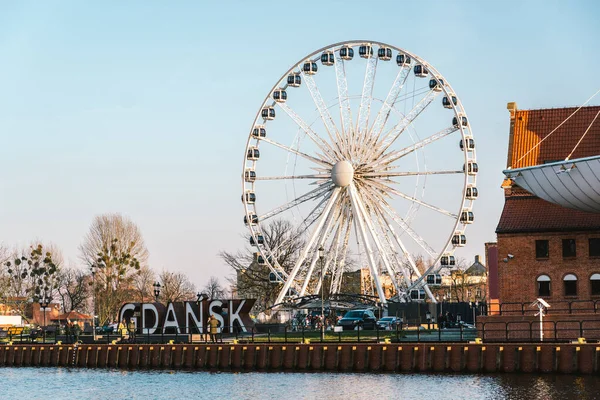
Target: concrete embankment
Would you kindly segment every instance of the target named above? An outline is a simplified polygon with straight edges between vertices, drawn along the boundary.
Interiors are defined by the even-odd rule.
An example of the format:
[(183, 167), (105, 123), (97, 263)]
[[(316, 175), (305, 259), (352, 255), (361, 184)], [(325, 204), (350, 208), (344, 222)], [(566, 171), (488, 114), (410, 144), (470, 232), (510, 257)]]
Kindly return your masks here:
[(55, 367), (146, 369), (159, 368), (201, 370), (276, 371), (401, 372), (549, 372), (590, 374), (597, 373), (599, 368), (600, 347), (594, 344), (446, 344), (442, 343), (428, 344), (419, 343), (385, 344), (267, 344), (222, 344), (105, 345), (8, 345), (0, 347), (0, 366), (9, 367), (30, 366)]

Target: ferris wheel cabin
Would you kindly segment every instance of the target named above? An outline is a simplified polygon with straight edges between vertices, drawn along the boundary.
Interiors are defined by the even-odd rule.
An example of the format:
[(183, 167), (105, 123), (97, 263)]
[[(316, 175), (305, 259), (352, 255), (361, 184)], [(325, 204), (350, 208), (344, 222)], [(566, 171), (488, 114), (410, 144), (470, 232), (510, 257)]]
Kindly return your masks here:
[(265, 259), (264, 258), (259, 252), (255, 252), (254, 255), (254, 262), (255, 262), (260, 265), (266, 265)]
[(471, 185), (469, 185), (466, 189), (466, 191), (465, 198), (469, 200), (475, 200), (478, 196), (478, 191), (476, 187)]
[(340, 57), (344, 60), (352, 60), (354, 55), (354, 51), (353, 48), (347, 45), (345, 45), (340, 48), (339, 53)]
[(440, 286), (442, 283), (442, 276), (439, 274), (428, 274), (426, 277), (426, 281), (427, 285), (432, 286)]
[(427, 76), (428, 75), (428, 71), (424, 65), (418, 64), (414, 66), (414, 73), (416, 77), (420, 77), (422, 78)]
[(396, 58), (397, 65), (401, 67), (409, 67), (411, 63), (411, 59), (410, 56), (403, 54), (398, 54)]
[[(462, 125), (463, 126), (468, 126), (468, 121), (466, 117), (464, 116), (460, 116), (459, 114)], [(453, 117), (452, 123), (454, 127), (459, 128), (458, 120), (457, 117)]]
[(472, 224), (474, 221), (474, 216), (473, 212), (469, 210), (462, 211), (460, 221), (460, 222), (464, 224)]
[(335, 61), (333, 52), (329, 50), (324, 52), (323, 52), (321, 56), (321, 62), (323, 65), (330, 66), (334, 65), (334, 61)]
[(256, 174), (255, 170), (251, 169), (246, 169), (244, 172), (244, 178), (245, 182), (254, 182), (256, 179)]
[(289, 74), (287, 78), (287, 85), (291, 87), (300, 87), (301, 85), (301, 76), (299, 73), (295, 72), (290, 74)]
[(287, 99), (287, 93), (285, 90), (281, 89), (275, 89), (273, 93), (273, 99), (277, 102), (282, 103), (286, 101)]
[(456, 261), (454, 256), (449, 254), (445, 254), (440, 258), (440, 262), (441, 266), (446, 267), (450, 266), (454, 266), (456, 265)]
[(466, 234), (465, 236), (463, 232), (457, 232), (453, 235), (451, 243), (456, 247), (464, 247), (467, 243)]
[(284, 282), (283, 275), (281, 272), (276, 272), (278, 273), (272, 272), (270, 272), (269, 277), (270, 284), (271, 283), (280, 283)]
[(359, 56), (362, 58), (369, 58), (373, 56), (373, 49), (371, 45), (367, 44), (364, 44), (359, 47)]
[(443, 85), (444, 87), (444, 81), (440, 79), (439, 82), (437, 80), (433, 79), (432, 78), (429, 82), (429, 88), (437, 92), (443, 91), (442, 90)]
[(261, 114), (262, 118), (266, 120), (274, 120), (275, 118), (275, 109), (272, 107), (266, 107), (262, 109)]
[(251, 161), (255, 161), (259, 159), (260, 157), (260, 153), (258, 147), (253, 146), (249, 148), (247, 154), (247, 159)]
[(442, 102), (444, 108), (451, 109), (453, 108), (453, 103), (455, 107), (457, 104), (457, 99), (455, 95), (451, 96), (452, 101), (446, 96), (443, 97)]
[(416, 300), (414, 301), (421, 300), (425, 300), (426, 296), (426, 293), (424, 289), (411, 289), (410, 292), (410, 296), (411, 300)]
[(380, 60), (387, 61), (391, 60), (392, 56), (392, 52), (391, 48), (387, 47), (382, 47), (378, 49), (378, 57)]
[(244, 224), (247, 225), (256, 225), (258, 222), (258, 216), (255, 214), (252, 214), (244, 216)]
[(478, 172), (478, 165), (476, 162), (470, 161), (467, 163), (467, 167), (465, 170), (465, 166), (463, 166), (463, 172), (466, 170), (469, 175), (475, 176)]
[[(460, 149), (464, 151), (465, 149), (465, 147), (467, 151), (471, 151), (475, 149), (475, 144), (474, 139), (470, 138), (467, 138), (463, 140), (462, 139), (460, 140), (459, 145)], [(466, 146), (465, 145), (466, 142)]]
[(255, 138), (262, 138), (266, 137), (266, 130), (264, 125), (258, 125), (253, 128), (252, 135)]
[(310, 60), (307, 60), (304, 64), (302, 69), (305, 74), (309, 75), (313, 75), (317, 73), (318, 68), (317, 63)]
[(255, 241), (254, 236), (250, 236), (249, 243), (250, 241), (250, 245), (255, 246), (258, 244), (259, 245), (263, 245), (264, 243), (264, 236), (259, 233), (257, 233), (256, 235), (256, 239)]
[(256, 200), (256, 196), (254, 192), (252, 191), (246, 191), (242, 196), (242, 202), (249, 204), (254, 204)]

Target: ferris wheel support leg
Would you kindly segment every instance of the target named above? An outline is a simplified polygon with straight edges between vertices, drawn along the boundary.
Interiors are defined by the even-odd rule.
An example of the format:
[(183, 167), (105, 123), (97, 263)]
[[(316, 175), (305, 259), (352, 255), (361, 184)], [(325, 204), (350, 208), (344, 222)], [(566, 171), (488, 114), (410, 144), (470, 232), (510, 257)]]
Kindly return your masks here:
[[(329, 214), (324, 229), (321, 230), (319, 239), (315, 247), (318, 245), (319, 247), (323, 245), (327, 238), (327, 234), (334, 220), (337, 219), (333, 216), (338, 212), (338, 207), (334, 207), (334, 208)], [(307, 273), (302, 287), (299, 296), (304, 296), (314, 269), (319, 258), (319, 252), (315, 249), (308, 272)]]
[(350, 197), (355, 219), (358, 223), (360, 233), (366, 248), (369, 261), (369, 265), (371, 272), (380, 300), (382, 304), (387, 304), (387, 302), (377, 271), (372, 249), (366, 233), (363, 219), (357, 201), (356, 189), (353, 183), (349, 186), (350, 190)]
[[(394, 278), (394, 272), (391, 266), (386, 253), (377, 236), (377, 234), (374, 228), (371, 220), (368, 216), (364, 205), (361, 199), (357, 195), (356, 200), (358, 205), (373, 239), (374, 242), (379, 252), (388, 273), (392, 278), (392, 282), (397, 293), (399, 293), (399, 288), (395, 279)], [(370, 204), (375, 213), (377, 212), (378, 208), (376, 204)]]
[(340, 188), (336, 187), (333, 191), (331, 196), (318, 224), (310, 238), (306, 246), (302, 252), (288, 278), (285, 283), (283, 288), (280, 292), (274, 304), (279, 304), (283, 302), (283, 299), (290, 288), (299, 270), (315, 240), (327, 219), (327, 217), (340, 193)]

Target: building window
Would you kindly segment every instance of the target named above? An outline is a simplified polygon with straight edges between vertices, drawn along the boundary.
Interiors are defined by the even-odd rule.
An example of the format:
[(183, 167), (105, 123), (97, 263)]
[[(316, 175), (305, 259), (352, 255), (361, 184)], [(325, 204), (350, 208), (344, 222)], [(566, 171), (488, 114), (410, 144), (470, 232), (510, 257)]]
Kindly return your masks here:
[(563, 239), (562, 242), (563, 257), (565, 258), (576, 257), (576, 244), (575, 239)]
[(577, 294), (577, 277), (573, 274), (568, 274), (563, 278), (564, 288), (564, 295), (567, 296), (576, 296)]
[(551, 282), (550, 277), (546, 275), (542, 275), (537, 278), (537, 280), (538, 296), (543, 297), (550, 296)]
[(549, 258), (549, 241), (547, 240), (537, 240), (535, 241), (536, 249), (536, 258), (540, 259)]
[(591, 295), (594, 296), (600, 296), (600, 274), (596, 273), (590, 277), (591, 291)]
[(600, 238), (590, 238), (589, 241), (589, 257), (600, 257)]

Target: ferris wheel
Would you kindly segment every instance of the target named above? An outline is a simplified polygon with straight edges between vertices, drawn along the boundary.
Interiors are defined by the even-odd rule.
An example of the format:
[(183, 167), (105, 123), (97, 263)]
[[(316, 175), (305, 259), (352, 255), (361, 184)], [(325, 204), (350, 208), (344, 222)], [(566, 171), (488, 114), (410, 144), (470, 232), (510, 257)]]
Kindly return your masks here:
[[(281, 303), (289, 296), (295, 297), (319, 293), (322, 284), (329, 285), (330, 294), (344, 292), (347, 268), (369, 268), (372, 292), (384, 304), (390, 299), (401, 301), (436, 299), (428, 286), (441, 284), (441, 275), (455, 264), (454, 249), (466, 245), (465, 227), (474, 221), (472, 206), (477, 197), (475, 144), (468, 118), (460, 100), (446, 79), (425, 60), (400, 48), (374, 41), (350, 41), (330, 45), (303, 57), (277, 80), (261, 105), (251, 127), (244, 154), (242, 178), (242, 200), (245, 212), (244, 221), (250, 230), (249, 242), (256, 247), (255, 261), (268, 267), (281, 288), (275, 304)], [(265, 226), (274, 219), (289, 219), (300, 227), (304, 240), (292, 266), (284, 268), (278, 262), (280, 249), (270, 248), (262, 233)]]

